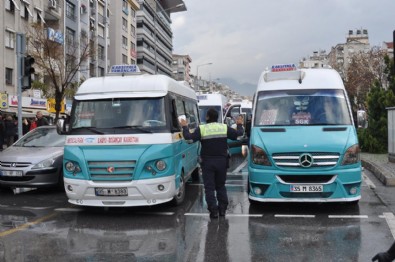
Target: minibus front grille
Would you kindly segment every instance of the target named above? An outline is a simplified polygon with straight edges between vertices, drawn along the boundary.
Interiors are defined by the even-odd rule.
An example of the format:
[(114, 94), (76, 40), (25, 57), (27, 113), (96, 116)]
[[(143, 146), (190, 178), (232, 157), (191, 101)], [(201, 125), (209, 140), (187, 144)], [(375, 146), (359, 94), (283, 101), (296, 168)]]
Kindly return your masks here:
[(136, 165), (136, 161), (130, 160), (125, 161), (88, 161), (88, 169), (92, 180), (103, 181), (128, 181), (132, 180), (134, 172)]
[[(331, 167), (335, 167), (338, 162), (340, 157), (339, 153), (315, 152), (304, 152), (302, 153), (296, 152), (294, 153), (276, 153), (272, 155), (272, 157), (276, 166), (286, 168), (304, 168), (302, 169), (308, 168)], [(309, 154), (313, 159), (311, 167), (305, 167), (301, 165), (300, 161), (300, 157), (305, 154)]]
[(336, 175), (317, 175), (314, 174), (310, 175), (279, 175), (278, 177), (281, 181), (279, 182), (293, 184), (295, 183), (308, 184), (325, 184), (333, 182), (336, 177)]

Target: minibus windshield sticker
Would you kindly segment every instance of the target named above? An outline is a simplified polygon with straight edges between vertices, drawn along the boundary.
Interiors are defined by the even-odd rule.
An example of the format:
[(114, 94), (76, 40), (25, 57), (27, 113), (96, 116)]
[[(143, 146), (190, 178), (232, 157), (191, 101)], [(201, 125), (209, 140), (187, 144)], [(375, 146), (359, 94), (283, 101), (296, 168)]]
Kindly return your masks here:
[(274, 72), (292, 71), (298, 70), (297, 69), (295, 64), (284, 64), (282, 65), (274, 65), (271, 67), (271, 71)]
[(274, 125), (275, 123), (276, 118), (278, 110), (276, 109), (272, 109), (268, 110), (263, 110), (260, 119), (259, 124), (262, 125)]
[(311, 118), (311, 114), (308, 112), (300, 112), (296, 113), (293, 113), (292, 116), (292, 121), (297, 125), (306, 125), (310, 124)]

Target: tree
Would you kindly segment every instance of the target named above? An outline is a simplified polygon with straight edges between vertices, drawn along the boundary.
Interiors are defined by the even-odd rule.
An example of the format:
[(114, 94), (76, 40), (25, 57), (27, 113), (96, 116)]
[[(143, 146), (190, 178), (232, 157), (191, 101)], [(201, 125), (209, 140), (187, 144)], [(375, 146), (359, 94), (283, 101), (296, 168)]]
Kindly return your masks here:
[(73, 93), (78, 86), (78, 82), (76, 78), (81, 66), (93, 53), (87, 34), (81, 34), (80, 38), (71, 39), (68, 37), (63, 41), (49, 37), (48, 30), (54, 30), (48, 27), (44, 28), (42, 24), (35, 23), (27, 30), (28, 54), (35, 58), (35, 63), (38, 67), (38, 71), (42, 73), (44, 80), (44, 85), (36, 83), (34, 86), (42, 90), (47, 98), (55, 98), (55, 104), (56, 116), (55, 120), (59, 118), (59, 113), (61, 109), (61, 103), (67, 93)]
[(385, 61), (385, 52), (378, 47), (373, 47), (367, 52), (358, 52), (353, 54), (350, 58), (350, 62), (346, 71), (345, 86), (352, 104), (354, 114), (361, 106), (364, 110), (366, 107), (366, 96), (375, 81), (377, 84), (385, 88), (387, 73), (386, 71), (387, 67)]
[(393, 65), (389, 59), (385, 59), (385, 78), (388, 82), (388, 88), (383, 87), (382, 81), (377, 80), (373, 83), (372, 87), (366, 97), (366, 101), (368, 116), (368, 128), (359, 130), (358, 132), (360, 145), (362, 150), (373, 153), (384, 153), (388, 152), (388, 132), (387, 107), (391, 107), (395, 106), (395, 96), (392, 88), (394, 87), (394, 77), (395, 75), (392, 69)]

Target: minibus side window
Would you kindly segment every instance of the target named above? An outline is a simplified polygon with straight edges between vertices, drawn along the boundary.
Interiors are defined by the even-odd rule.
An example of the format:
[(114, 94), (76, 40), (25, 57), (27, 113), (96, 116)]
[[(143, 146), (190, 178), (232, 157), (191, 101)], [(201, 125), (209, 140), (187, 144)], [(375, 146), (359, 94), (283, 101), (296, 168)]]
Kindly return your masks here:
[(198, 111), (196, 105), (197, 104), (192, 101), (186, 101), (185, 103), (186, 107), (186, 111), (189, 123), (189, 128), (196, 128), (198, 124)]

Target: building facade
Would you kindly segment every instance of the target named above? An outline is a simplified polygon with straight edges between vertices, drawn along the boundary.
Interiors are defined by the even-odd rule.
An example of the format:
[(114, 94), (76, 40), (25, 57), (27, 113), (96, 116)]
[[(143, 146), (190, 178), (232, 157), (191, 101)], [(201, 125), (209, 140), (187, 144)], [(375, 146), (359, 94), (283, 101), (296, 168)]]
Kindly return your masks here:
[(173, 60), (172, 55), (173, 47), (172, 38), (171, 21), (170, 14), (177, 12), (186, 11), (186, 7), (183, 0), (139, 0), (140, 9), (137, 13), (137, 64), (142, 72), (145, 72), (151, 74), (162, 74), (170, 76), (172, 75), (172, 64)]
[(173, 54), (172, 73), (172, 78), (173, 78), (178, 81), (187, 81), (189, 84), (191, 81), (191, 75), (190, 77), (191, 72), (191, 68), (190, 64), (192, 60), (189, 55), (181, 55)]
[(137, 42), (136, 33), (136, 14), (140, 7), (139, 3), (135, 0), (124, 0), (120, 1), (112, 1), (110, 6), (111, 18), (110, 34), (111, 47), (109, 50), (109, 65), (132, 64), (137, 64), (137, 50), (136, 46)]

